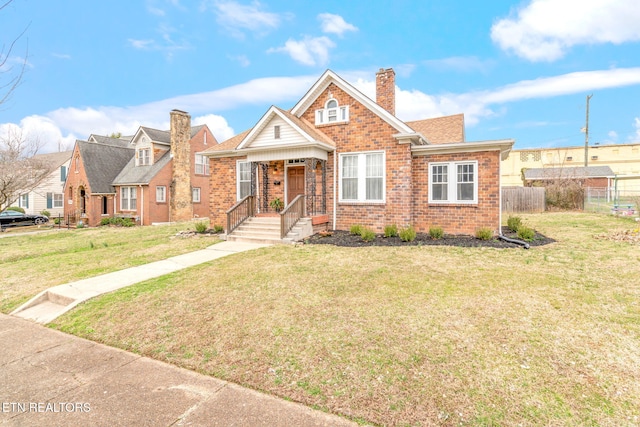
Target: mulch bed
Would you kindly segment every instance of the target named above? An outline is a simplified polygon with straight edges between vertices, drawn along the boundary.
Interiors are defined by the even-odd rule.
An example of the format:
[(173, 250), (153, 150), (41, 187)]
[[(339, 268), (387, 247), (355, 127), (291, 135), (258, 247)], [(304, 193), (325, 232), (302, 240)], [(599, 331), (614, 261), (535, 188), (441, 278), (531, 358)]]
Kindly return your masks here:
[[(304, 240), (305, 244), (326, 244), (347, 247), (390, 246), (446, 246), (469, 247), (515, 248), (522, 248), (522, 246), (495, 238), (491, 240), (481, 240), (472, 236), (464, 235), (446, 235), (440, 239), (434, 239), (430, 237), (428, 233), (417, 233), (416, 240), (409, 242), (404, 242), (398, 237), (386, 237), (379, 235), (371, 242), (364, 242), (359, 235), (352, 235), (348, 231), (334, 230), (328, 235), (315, 234)], [(528, 243), (532, 247), (546, 245), (555, 242), (555, 240), (536, 232), (534, 239)], [(517, 235), (507, 227), (502, 227), (502, 234), (506, 237), (518, 239)]]

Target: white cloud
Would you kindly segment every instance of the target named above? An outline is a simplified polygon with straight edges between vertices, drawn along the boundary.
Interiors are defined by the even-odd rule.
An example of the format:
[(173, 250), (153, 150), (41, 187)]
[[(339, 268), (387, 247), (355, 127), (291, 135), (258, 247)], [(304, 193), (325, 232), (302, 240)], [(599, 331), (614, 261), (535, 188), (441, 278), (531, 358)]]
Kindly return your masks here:
[(352, 31), (353, 32), (358, 31), (357, 27), (345, 21), (342, 16), (328, 13), (323, 13), (318, 15), (321, 25), (321, 30), (325, 33), (330, 33), (335, 34), (342, 37), (344, 33), (348, 31)]
[(640, 117), (636, 117), (634, 121), (635, 133), (635, 134), (631, 139), (636, 142), (640, 142)]
[(56, 58), (61, 59), (67, 59), (65, 60), (71, 59), (71, 55), (67, 54), (52, 53), (51, 55)]
[(218, 24), (230, 31), (231, 34), (236, 37), (244, 37), (243, 31), (249, 31), (259, 35), (265, 34), (279, 27), (282, 18), (279, 14), (263, 11), (260, 2), (255, 1), (248, 5), (244, 5), (234, 1), (210, 1), (203, 4), (203, 9), (213, 8)]
[(153, 39), (144, 39), (146, 40), (133, 39), (129, 38), (128, 41), (131, 46), (136, 49), (145, 50), (149, 50), (153, 48), (155, 43)]
[(0, 135), (6, 135), (10, 130), (15, 134), (21, 134), (24, 138), (35, 141), (41, 147), (38, 153), (43, 153), (72, 150), (76, 137), (72, 134), (63, 135), (60, 129), (52, 119), (42, 116), (34, 115), (23, 118), (19, 124), (10, 123), (0, 124)]
[(237, 55), (235, 56), (231, 55), (227, 55), (227, 58), (233, 61), (235, 61), (239, 63), (242, 67), (246, 67), (250, 65), (251, 63), (249, 59), (246, 55)]
[(640, 40), (640, 9), (636, 0), (531, 0), (526, 6), (518, 9), (508, 18), (501, 19), (492, 26), (491, 33), (492, 40), (503, 50), (512, 51), (517, 55), (531, 61), (554, 61), (564, 56), (570, 47), (583, 44), (621, 43)]
[(221, 116), (212, 114), (207, 114), (207, 115), (195, 117), (192, 121), (192, 125), (199, 125), (206, 124), (214, 135), (218, 142), (222, 142), (234, 136), (235, 134), (234, 130), (230, 127), (225, 119)]
[(290, 39), (286, 42), (284, 46), (276, 48), (270, 48), (266, 53), (282, 52), (286, 53), (297, 62), (307, 66), (323, 65), (327, 64), (329, 60), (329, 49), (335, 47), (335, 43), (325, 36), (315, 37), (305, 36), (302, 40), (298, 41)]

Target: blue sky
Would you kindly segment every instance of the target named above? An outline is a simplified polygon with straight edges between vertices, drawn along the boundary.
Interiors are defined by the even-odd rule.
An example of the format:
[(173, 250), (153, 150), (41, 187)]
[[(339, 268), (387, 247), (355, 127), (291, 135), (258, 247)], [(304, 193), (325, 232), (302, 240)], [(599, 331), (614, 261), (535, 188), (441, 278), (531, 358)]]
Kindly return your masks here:
[[(640, 8), (636, 0), (494, 0), (489, 3), (475, 0), (409, 1), (352, 1), (141, 0), (81, 1), (15, 0), (0, 11), (0, 60), (7, 56), (0, 74), (1, 88), (28, 58), (24, 78), (9, 100), (0, 106), (0, 132), (15, 128), (46, 143), (43, 151), (55, 151), (59, 147), (71, 148), (76, 138), (85, 139), (91, 134), (133, 133), (139, 125), (168, 129), (169, 110), (176, 108), (190, 112), (194, 124), (207, 123), (220, 142), (254, 125), (271, 104), (290, 109), (328, 67), (373, 98), (376, 69), (393, 67), (397, 74), (396, 116), (406, 121), (464, 112), (467, 140), (516, 139), (515, 148), (584, 145), (585, 106), (587, 94), (593, 94), (590, 105), (590, 142), (602, 144), (640, 142)], [(24, 32), (7, 57), (10, 42)]]

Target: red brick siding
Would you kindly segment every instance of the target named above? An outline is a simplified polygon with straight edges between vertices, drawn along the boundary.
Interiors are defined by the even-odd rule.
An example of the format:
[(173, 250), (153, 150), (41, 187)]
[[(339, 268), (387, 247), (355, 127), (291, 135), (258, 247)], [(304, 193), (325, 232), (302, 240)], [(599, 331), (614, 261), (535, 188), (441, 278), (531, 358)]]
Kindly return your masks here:
[[(411, 221), (411, 154), (409, 145), (400, 145), (392, 135), (399, 132), (335, 85), (331, 84), (304, 113), (303, 117), (312, 123), (315, 123), (315, 111), (324, 107), (330, 92), (340, 105), (349, 105), (349, 122), (318, 126), (326, 134), (335, 142), (338, 153), (385, 150), (386, 180), (386, 204), (363, 203), (338, 203), (336, 229), (347, 229), (355, 223), (370, 227), (379, 232), (389, 223), (406, 224)], [(333, 160), (331, 155), (327, 163), (328, 201), (333, 201)], [(339, 170), (336, 178), (340, 179)]]
[(210, 190), (209, 205), (209, 213), (212, 224), (226, 226), (226, 211), (232, 207), (237, 202), (236, 197), (237, 193), (236, 188), (236, 175), (237, 161), (246, 160), (246, 157), (229, 157), (227, 158), (211, 158), (210, 163), (209, 192)]
[[(474, 235), (479, 228), (486, 227), (498, 233), (500, 224), (500, 199), (499, 170), (500, 154), (496, 151), (486, 152), (459, 154), (424, 156), (417, 156), (413, 158), (413, 198), (414, 226), (419, 231), (427, 231), (432, 226), (441, 226), (446, 233)], [(467, 160), (478, 160), (478, 204), (471, 205), (461, 204), (444, 205), (440, 204), (429, 204), (428, 200), (429, 188), (429, 163), (434, 162), (464, 161)]]

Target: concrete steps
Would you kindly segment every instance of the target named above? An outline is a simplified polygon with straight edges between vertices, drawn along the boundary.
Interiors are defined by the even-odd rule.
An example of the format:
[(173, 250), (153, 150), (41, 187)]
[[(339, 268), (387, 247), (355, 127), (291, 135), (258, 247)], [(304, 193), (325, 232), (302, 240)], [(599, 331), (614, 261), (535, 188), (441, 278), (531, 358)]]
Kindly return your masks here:
[(280, 238), (280, 217), (250, 217), (239, 226), (230, 234), (226, 236), (227, 241), (273, 244), (292, 244), (303, 239), (312, 234), (311, 218), (304, 218), (300, 219), (283, 239)]

